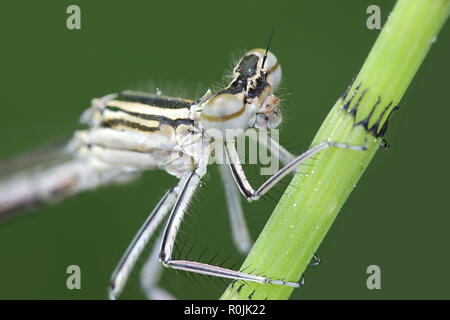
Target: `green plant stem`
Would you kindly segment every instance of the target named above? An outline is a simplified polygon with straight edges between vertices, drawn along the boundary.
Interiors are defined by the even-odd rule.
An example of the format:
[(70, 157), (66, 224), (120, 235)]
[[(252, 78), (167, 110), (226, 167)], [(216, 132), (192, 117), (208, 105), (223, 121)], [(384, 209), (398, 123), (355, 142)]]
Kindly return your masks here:
[[(367, 141), (367, 151), (357, 151), (333, 148), (323, 151), (317, 158), (310, 174), (297, 173), (281, 199), (241, 268), (256, 274), (260, 273), (274, 279), (284, 279), (288, 281), (299, 281), (309, 262), (327, 233), (341, 208), (382, 143), (382, 138), (392, 111), (399, 102), (434, 41), (450, 12), (450, 0), (399, 0), (396, 4), (356, 79), (343, 96), (335, 104), (316, 135), (312, 146), (326, 140), (355, 145), (363, 145)], [(255, 299), (288, 299), (293, 288), (282, 286), (247, 282), (242, 286), (238, 283), (228, 287), (221, 299), (248, 299), (249, 295)]]

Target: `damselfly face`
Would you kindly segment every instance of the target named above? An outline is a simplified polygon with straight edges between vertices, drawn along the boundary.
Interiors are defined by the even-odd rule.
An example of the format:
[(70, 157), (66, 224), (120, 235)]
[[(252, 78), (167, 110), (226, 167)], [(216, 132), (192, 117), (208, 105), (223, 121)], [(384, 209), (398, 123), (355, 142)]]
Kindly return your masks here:
[(226, 130), (240, 129), (244, 130), (251, 127), (272, 129), (277, 127), (280, 123), (282, 118), (279, 108), (279, 98), (273, 94), (281, 81), (281, 68), (277, 59), (272, 53), (262, 49), (254, 49), (245, 54), (234, 69), (233, 74), (233, 79), (227, 87), (202, 104), (201, 123), (205, 129), (219, 129), (225, 134)]

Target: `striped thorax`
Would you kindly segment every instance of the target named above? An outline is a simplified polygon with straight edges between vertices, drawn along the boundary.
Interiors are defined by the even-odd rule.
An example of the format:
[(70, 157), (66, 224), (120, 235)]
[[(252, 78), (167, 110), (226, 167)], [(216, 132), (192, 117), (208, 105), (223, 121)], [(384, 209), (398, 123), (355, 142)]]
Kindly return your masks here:
[(233, 71), (233, 79), (227, 87), (212, 96), (209, 92), (197, 101), (131, 91), (124, 91), (119, 95), (113, 94), (100, 99), (94, 99), (91, 107), (82, 115), (82, 120), (90, 125), (89, 129), (77, 132), (75, 142), (78, 153), (90, 160), (99, 170), (109, 170), (115, 167), (130, 171), (139, 171), (161, 168), (173, 175), (180, 177), (186, 172), (192, 171), (202, 158), (212, 150), (213, 138), (207, 133), (213, 129), (222, 133), (223, 137), (231, 138), (250, 127), (274, 129), (281, 121), (281, 115), (278, 106), (280, 101), (273, 93), (280, 83), (281, 77), (281, 68), (275, 56), (271, 53), (262, 49), (254, 49), (244, 55)]
[(199, 112), (191, 112), (196, 106), (196, 101), (131, 91), (125, 91), (118, 95), (110, 95), (105, 98), (93, 100), (91, 108), (82, 116), (82, 120), (90, 124), (90, 129), (77, 132), (75, 141), (78, 152), (87, 158), (92, 160), (99, 169), (108, 170), (115, 166), (126, 170), (133, 171), (149, 170), (159, 168), (165, 169), (170, 174), (180, 177), (183, 173), (191, 171), (198, 162), (206, 143), (201, 132), (196, 124), (199, 116)]

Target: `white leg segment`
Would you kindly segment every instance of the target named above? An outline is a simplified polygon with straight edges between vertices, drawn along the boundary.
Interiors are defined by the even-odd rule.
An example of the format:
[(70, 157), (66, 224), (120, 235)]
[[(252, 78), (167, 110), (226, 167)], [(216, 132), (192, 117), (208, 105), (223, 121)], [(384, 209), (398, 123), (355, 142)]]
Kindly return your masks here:
[(362, 151), (367, 149), (367, 146), (355, 146), (325, 141), (311, 148), (291, 161), (268, 179), (256, 190), (254, 190), (248, 181), (239, 159), (237, 151), (234, 142), (225, 142), (226, 153), (232, 174), (241, 192), (248, 201), (255, 201), (257, 200), (274, 186), (289, 173), (293, 172), (305, 161), (322, 151), (331, 147), (335, 147), (344, 149), (357, 150)]
[(134, 238), (126, 251), (122, 257), (111, 278), (109, 289), (109, 297), (113, 300), (119, 296), (126, 282), (133, 267), (148, 241), (163, 218), (164, 218), (176, 201), (179, 189), (177, 187), (170, 190), (166, 193), (148, 217)]
[(227, 202), (231, 225), (231, 228), (234, 242), (238, 249), (242, 253), (246, 253), (251, 249), (252, 244), (247, 226), (244, 217), (242, 207), (240, 202), (240, 198), (239, 191), (236, 186), (234, 182), (233, 177), (230, 170), (226, 165), (220, 164), (219, 169), (223, 183)]
[(160, 250), (162, 238), (163, 233), (161, 233), (154, 245), (150, 254), (146, 262), (141, 271), (140, 280), (141, 286), (147, 298), (151, 300), (175, 300), (175, 297), (168, 292), (157, 285), (161, 275), (163, 267), (158, 258)]
[(206, 164), (200, 164), (200, 166), (185, 179), (184, 186), (170, 216), (164, 233), (159, 257), (164, 266), (175, 269), (198, 273), (213, 276), (238, 280), (250, 281), (264, 284), (267, 283), (296, 287), (300, 287), (302, 283), (288, 282), (281, 280), (277, 280), (228, 269), (194, 261), (182, 260), (172, 260), (172, 253), (178, 229), (181, 223), (190, 200), (194, 192), (206, 170)]

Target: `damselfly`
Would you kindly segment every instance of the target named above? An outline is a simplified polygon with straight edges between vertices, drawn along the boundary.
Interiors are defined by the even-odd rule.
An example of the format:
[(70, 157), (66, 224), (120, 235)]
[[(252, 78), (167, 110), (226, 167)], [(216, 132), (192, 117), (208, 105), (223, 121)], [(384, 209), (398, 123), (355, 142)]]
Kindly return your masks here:
[(133, 267), (158, 225), (169, 214), (165, 228), (157, 243), (146, 268), (148, 272), (145, 278), (147, 295), (152, 298), (162, 298), (166, 293), (155, 286), (159, 266), (158, 259), (165, 267), (230, 279), (297, 287), (302, 286), (298, 279), (282, 280), (229, 269), (195, 261), (174, 259), (174, 245), (178, 230), (190, 201), (206, 172), (209, 161), (218, 144), (222, 147), (227, 161), (220, 166), (232, 225), (232, 233), (240, 251), (247, 251), (251, 245), (239, 200), (239, 191), (247, 201), (256, 201), (287, 175), (296, 171), (300, 164), (327, 148), (334, 147), (355, 150), (364, 150), (365, 146), (352, 146), (336, 142), (326, 141), (314, 146), (299, 156), (294, 156), (274, 140), (258, 141), (276, 155), (284, 166), (257, 188), (253, 188), (247, 179), (236, 148), (236, 138), (249, 129), (270, 130), (277, 128), (282, 119), (279, 107), (279, 99), (274, 93), (281, 81), (281, 67), (276, 57), (268, 49), (255, 49), (246, 53), (234, 68), (231, 83), (213, 95), (210, 90), (198, 100), (189, 100), (139, 92), (127, 91), (92, 100), (91, 107), (82, 114), (81, 121), (89, 126), (86, 130), (77, 131), (61, 153), (66, 159), (40, 171), (16, 176), (0, 184), (0, 215), (27, 205), (65, 197), (109, 183), (128, 181), (142, 171), (160, 168), (180, 179), (176, 186), (168, 190), (146, 220), (124, 254), (112, 276), (109, 290), (110, 298), (114, 299), (119, 296)]

